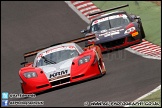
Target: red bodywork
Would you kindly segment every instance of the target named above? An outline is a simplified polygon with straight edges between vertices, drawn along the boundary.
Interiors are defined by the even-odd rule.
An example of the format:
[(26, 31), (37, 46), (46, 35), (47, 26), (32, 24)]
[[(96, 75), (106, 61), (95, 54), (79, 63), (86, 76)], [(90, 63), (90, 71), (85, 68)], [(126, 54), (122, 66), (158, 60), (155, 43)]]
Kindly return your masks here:
[[(104, 63), (102, 61), (102, 57), (100, 48), (97, 46), (92, 46), (94, 47), (85, 48), (85, 51), (77, 57), (74, 58), (72, 63), (71, 66), (70, 79), (69, 77), (70, 83), (71, 83), (87, 79), (92, 77), (101, 75), (101, 71), (99, 70), (98, 63), (100, 62)], [(32, 63), (28, 64), (26, 64), (26, 66), (20, 69), (19, 74), (20, 77), (22, 81), (21, 84), (22, 89), (23, 93), (27, 94), (40, 92), (54, 87), (63, 85), (69, 83), (68, 81), (62, 84), (61, 83), (57, 85), (52, 85), (52, 84), (48, 79), (43, 71), (43, 70), (38, 67), (34, 67), (33, 68)], [(78, 60), (83, 57), (89, 55), (91, 56), (90, 61), (84, 64), (80, 65), (78, 65)], [(22, 75), (26, 72), (35, 72), (37, 73), (37, 77), (31, 78), (27, 78)], [(104, 72), (106, 72), (107, 71), (103, 69), (105, 69), (104, 66), (101, 66)], [(99, 56), (99, 59), (96, 57)]]

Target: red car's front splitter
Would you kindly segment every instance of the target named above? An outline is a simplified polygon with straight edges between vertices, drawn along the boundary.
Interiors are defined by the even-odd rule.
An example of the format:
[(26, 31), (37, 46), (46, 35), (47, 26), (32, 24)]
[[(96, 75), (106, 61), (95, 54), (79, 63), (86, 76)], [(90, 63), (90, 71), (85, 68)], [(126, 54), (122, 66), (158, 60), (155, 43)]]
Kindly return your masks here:
[(34, 82), (32, 86), (30, 83), (30, 85), (23, 83), (21, 83), (22, 90), (24, 94), (28, 94), (41, 92), (51, 88), (53, 87), (49, 84), (51, 83), (45, 83), (47, 84), (40, 83), (38, 87), (36, 83), (35, 85)]

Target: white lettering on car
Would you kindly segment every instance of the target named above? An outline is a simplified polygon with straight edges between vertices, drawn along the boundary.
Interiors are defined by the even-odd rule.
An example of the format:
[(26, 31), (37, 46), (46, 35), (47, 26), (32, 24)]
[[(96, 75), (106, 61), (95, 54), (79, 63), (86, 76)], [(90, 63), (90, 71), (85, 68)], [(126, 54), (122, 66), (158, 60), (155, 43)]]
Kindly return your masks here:
[(120, 31), (123, 31), (125, 29), (120, 29), (118, 30), (112, 31), (101, 34), (98, 36), (102, 36), (106, 37), (118, 34), (120, 34)]
[(123, 17), (125, 19), (128, 17), (124, 14), (120, 14), (118, 15), (114, 15), (106, 17), (93, 21), (92, 26), (98, 23), (103, 22), (109, 20), (118, 18)]
[(51, 74), (50, 74), (49, 78), (58, 77), (56, 76), (64, 75), (68, 73), (68, 70), (63, 70), (59, 72), (55, 72)]

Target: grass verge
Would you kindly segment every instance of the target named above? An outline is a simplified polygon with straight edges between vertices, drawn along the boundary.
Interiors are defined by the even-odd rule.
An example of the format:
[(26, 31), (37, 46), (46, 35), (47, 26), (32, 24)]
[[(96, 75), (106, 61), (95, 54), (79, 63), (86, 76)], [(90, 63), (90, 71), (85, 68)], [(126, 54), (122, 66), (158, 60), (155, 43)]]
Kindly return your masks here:
[[(132, 107), (161, 107), (161, 89), (153, 93), (139, 101), (139, 105), (131, 106)], [(140, 106), (140, 102), (144, 102), (141, 104)]]

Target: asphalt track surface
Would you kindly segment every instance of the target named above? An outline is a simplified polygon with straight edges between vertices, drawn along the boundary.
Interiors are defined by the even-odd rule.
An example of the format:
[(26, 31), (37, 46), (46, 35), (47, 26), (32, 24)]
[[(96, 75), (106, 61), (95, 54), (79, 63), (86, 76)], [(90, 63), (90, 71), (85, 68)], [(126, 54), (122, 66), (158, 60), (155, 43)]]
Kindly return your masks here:
[[(65, 2), (61, 1), (57, 2), (53, 1), (3, 1), (1, 3), (1, 92), (17, 93), (17, 94), (21, 93), (21, 89), (20, 89), (18, 72), (21, 67), (23, 67), (19, 64), (23, 61), (23, 53), (30, 51), (50, 45), (56, 43), (81, 37), (80, 30), (86, 28), (87, 24), (72, 10), (68, 6)], [(83, 107), (86, 100), (90, 102), (95, 101), (132, 101), (150, 91), (156, 87), (161, 84), (161, 61), (159, 60), (147, 59), (131, 53), (125, 50), (120, 50), (109, 53), (104, 54), (104, 59), (107, 72), (105, 76), (91, 80), (76, 84), (72, 84), (68, 86), (65, 86), (50, 90), (40, 94), (35, 98), (19, 99), (14, 98), (10, 98), (9, 100), (38, 101), (44, 101), (44, 106), (51, 106), (55, 107), (62, 106), (79, 106)], [(84, 44), (79, 44), (82, 46)]]

